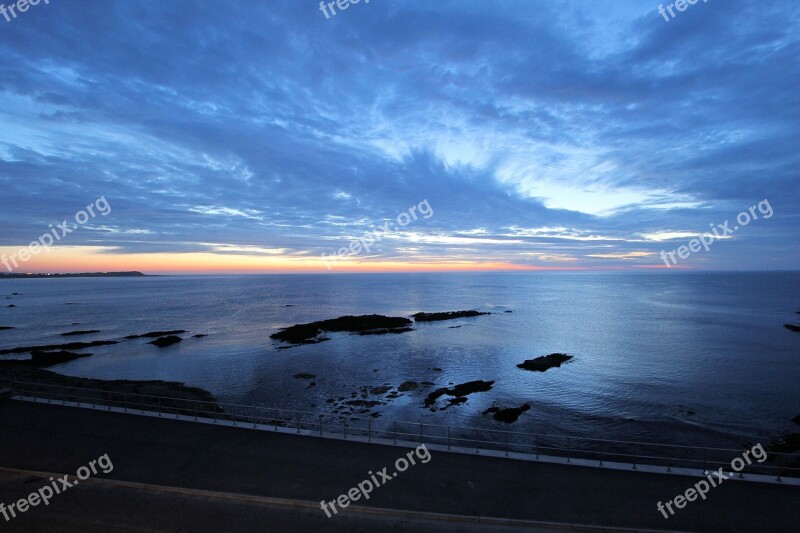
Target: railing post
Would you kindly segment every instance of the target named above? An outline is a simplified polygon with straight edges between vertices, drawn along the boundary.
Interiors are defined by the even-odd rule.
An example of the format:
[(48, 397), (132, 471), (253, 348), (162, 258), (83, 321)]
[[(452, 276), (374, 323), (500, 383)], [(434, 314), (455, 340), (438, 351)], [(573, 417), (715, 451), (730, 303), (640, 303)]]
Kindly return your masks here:
[(571, 438), (567, 438), (567, 463), (570, 463), (571, 461), (570, 457), (571, 455)]
[(300, 431), (300, 413), (297, 413), (296, 416), (296, 431), (299, 435)]
[(371, 420), (368, 420), (368, 442), (371, 442)]
[(419, 424), (419, 428), (420, 442), (422, 445), (423, 441), (423, 426), (421, 422)]
[(538, 461), (539, 457), (539, 437), (537, 433), (535, 440), (536, 440), (536, 458)]
[(319, 432), (321, 438), (323, 435), (323, 416), (325, 415), (320, 414), (319, 417)]
[(394, 424), (394, 443), (396, 446), (397, 442), (397, 435), (398, 437), (397, 428), (397, 422), (395, 419)]
[(508, 457), (509, 455), (509, 434), (510, 433), (506, 432), (506, 447), (505, 456)]
[(479, 430), (475, 429), (475, 448), (476, 446), (475, 453), (478, 454), (479, 454), (479, 440), (478, 431)]
[(448, 425), (447, 430), (447, 448), (449, 452), (451, 449), (451, 429)]

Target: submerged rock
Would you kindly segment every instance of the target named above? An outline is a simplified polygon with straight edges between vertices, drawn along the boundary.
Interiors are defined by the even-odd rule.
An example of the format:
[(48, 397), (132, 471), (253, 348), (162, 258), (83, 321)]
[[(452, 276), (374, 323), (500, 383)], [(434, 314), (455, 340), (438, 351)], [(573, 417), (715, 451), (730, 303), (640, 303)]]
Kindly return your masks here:
[(171, 336), (162, 337), (155, 340), (149, 343), (156, 346), (161, 348), (166, 347), (182, 342), (183, 339), (181, 337), (170, 335)]
[(519, 368), (526, 370), (543, 372), (551, 368), (560, 367), (565, 362), (573, 358), (573, 356), (560, 353), (554, 353), (549, 355), (535, 358), (531, 360), (527, 360), (520, 364), (516, 365)]
[(61, 336), (75, 336), (92, 334), (101, 332), (99, 331), (101, 330), (78, 330), (74, 331), (71, 331), (66, 333), (62, 333)]
[(379, 405), (383, 405), (383, 403), (379, 401), (374, 401), (358, 399), (354, 399), (356, 400), (351, 400), (344, 402), (347, 405), (359, 407), (364, 407), (371, 408)]
[(317, 377), (313, 374), (307, 373), (299, 373), (292, 376), (296, 379), (313, 379)]
[(795, 325), (791, 324), (784, 324), (784, 327), (789, 330), (795, 332), (800, 332), (800, 326)]
[(521, 414), (531, 409), (531, 406), (527, 403), (519, 407), (503, 409), (497, 406), (490, 407), (490, 408), (483, 412), (484, 415), (492, 413), (495, 420), (506, 423), (511, 423), (516, 422)]
[(32, 354), (32, 364), (37, 367), (44, 367), (71, 361), (75, 359), (92, 356), (92, 354), (82, 354), (65, 351), (50, 352), (40, 351), (34, 351)]
[(370, 389), (369, 388), (369, 393), (372, 395), (381, 395), (386, 393), (390, 391), (392, 387), (388, 386), (378, 386)]
[(792, 453), (800, 449), (800, 433), (795, 433), (784, 436), (771, 444), (771, 445), (767, 447), (767, 452), (776, 453)]
[(170, 330), (168, 331), (156, 331), (150, 332), (140, 335), (131, 335), (124, 337), (125, 339), (150, 338), (154, 338), (167, 336), (181, 334), (188, 332), (185, 330)]
[(406, 392), (410, 391), (415, 390), (419, 387), (418, 383), (414, 381), (405, 381), (399, 386), (397, 390), (400, 392)]
[(324, 341), (329, 339), (320, 336), (322, 332), (350, 332), (364, 334), (403, 333), (412, 329), (408, 327), (412, 324), (411, 320), (401, 317), (389, 317), (381, 315), (368, 315), (356, 316), (348, 315), (339, 318), (303, 324), (299, 324), (285, 328), (271, 335), (270, 338), (286, 342), (290, 344), (311, 344)]
[(439, 398), (444, 395), (459, 397), (463, 397), (476, 392), (490, 391), (495, 381), (487, 381), (477, 380), (454, 386), (450, 388), (440, 388), (430, 393), (424, 402), (426, 407), (430, 407), (434, 405)]
[(413, 331), (413, 328), (407, 327), (397, 328), (390, 329), (384, 328), (375, 330), (359, 331), (357, 335), (375, 335), (392, 334), (396, 334), (408, 332)]
[(31, 353), (35, 351), (71, 350), (77, 350), (94, 347), (117, 344), (119, 341), (93, 341), (91, 342), (78, 342), (53, 345), (46, 345), (22, 347), (0, 350), (0, 355), (24, 353)]
[(426, 313), (422, 312), (412, 315), (416, 322), (422, 322), (439, 321), (480, 316), (481, 315), (487, 315), (492, 314), (487, 312), (480, 312), (476, 310), (468, 310), (464, 311), (443, 312), (431, 313)]

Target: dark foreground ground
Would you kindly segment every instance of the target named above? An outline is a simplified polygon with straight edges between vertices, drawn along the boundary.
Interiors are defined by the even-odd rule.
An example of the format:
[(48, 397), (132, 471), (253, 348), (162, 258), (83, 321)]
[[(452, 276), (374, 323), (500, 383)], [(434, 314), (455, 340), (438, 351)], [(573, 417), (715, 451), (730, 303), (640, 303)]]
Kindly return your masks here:
[[(800, 518), (800, 487), (732, 481), (711, 490), (706, 501), (694, 501), (667, 521), (656, 509), (656, 502), (669, 500), (697, 482), (693, 478), (516, 461), (433, 451), (430, 463), (413, 466), (373, 492), (370, 500), (356, 502), (362, 507), (328, 519), (317, 505), (323, 499), (330, 501), (384, 467), (392, 471), (395, 460), (408, 449), (279, 434), (64, 407), (9, 401), (0, 403), (0, 468), (0, 502), (7, 505), (41, 488), (53, 473), (74, 475), (78, 468), (107, 453), (115, 469), (54, 497), (49, 506), (39, 505), (7, 523), (0, 514), (0, 531), (409, 531), (503, 531), (498, 524), (477, 526), (454, 516), (431, 518), (381, 510), (428, 512), (465, 516), (499, 517), (543, 522), (624, 528), (705, 531), (796, 531)], [(554, 526), (541, 526), (539, 530), (562, 530)]]

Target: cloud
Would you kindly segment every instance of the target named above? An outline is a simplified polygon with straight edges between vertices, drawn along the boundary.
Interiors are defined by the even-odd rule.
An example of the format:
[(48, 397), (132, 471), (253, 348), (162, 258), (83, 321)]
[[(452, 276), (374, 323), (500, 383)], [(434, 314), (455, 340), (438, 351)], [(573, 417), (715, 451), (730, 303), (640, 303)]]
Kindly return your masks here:
[(653, 5), (599, 0), (586, 5), (559, 0), (544, 3), (439, 1), (373, 2), (326, 20), (316, 5), (293, 2), (242, 3), (230, 0), (202, 3), (179, 0), (102, 4), (80, 0), (34, 9), (4, 27), (0, 71), (0, 246), (22, 246), (103, 194), (115, 208), (103, 225), (72, 235), (70, 245), (108, 247), (104, 254), (192, 254), (265, 256), (288, 261), (328, 253), (427, 198), (436, 214), (386, 238), (363, 262), (463, 264), (474, 262), (528, 268), (551, 262), (594, 268), (647, 264), (663, 242), (692, 237), (769, 197), (777, 215), (692, 264), (702, 268), (800, 268), (795, 222), (800, 214), (799, 174), (800, 82), (800, 6), (790, 0), (756, 4), (738, 0), (695, 7), (666, 24)]

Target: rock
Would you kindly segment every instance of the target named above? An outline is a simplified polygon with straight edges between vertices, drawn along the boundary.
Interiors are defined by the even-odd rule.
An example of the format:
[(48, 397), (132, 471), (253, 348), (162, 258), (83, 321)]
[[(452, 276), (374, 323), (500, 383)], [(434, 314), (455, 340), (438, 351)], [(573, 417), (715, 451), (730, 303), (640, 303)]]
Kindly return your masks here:
[(11, 304), (6, 307), (10, 308), (14, 308), (17, 306), (13, 304)]
[(526, 370), (544, 372), (550, 368), (559, 367), (565, 362), (573, 358), (573, 356), (559, 353), (554, 353), (549, 355), (536, 358), (531, 360), (527, 360), (520, 364), (516, 365), (519, 368)]
[(412, 315), (416, 322), (422, 322), (439, 321), (480, 316), (481, 315), (487, 315), (492, 314), (487, 312), (480, 312), (476, 310), (469, 310), (465, 311), (442, 312), (434, 313), (426, 313), (422, 312)]
[(101, 332), (99, 331), (101, 330), (79, 330), (75, 331), (71, 331), (66, 333), (61, 334), (61, 336), (75, 336), (92, 334)]
[(429, 370), (437, 372), (441, 372), (443, 371), (442, 368), (434, 367), (432, 368), (429, 369)]
[(373, 395), (381, 395), (387, 393), (392, 388), (389, 386), (377, 386), (379, 387), (374, 387), (369, 390), (369, 393)]
[(506, 423), (511, 423), (516, 422), (521, 414), (527, 411), (532, 407), (527, 403), (519, 407), (502, 409), (496, 406), (490, 408), (483, 412), (484, 415), (491, 413), (493, 413), (493, 418), (498, 421)]
[(792, 422), (799, 424), (800, 424), (800, 415), (799, 415), (792, 419)]
[(468, 398), (464, 396), (465, 397), (459, 397), (453, 398), (448, 400), (448, 406), (452, 406), (467, 402)]
[(369, 315), (355, 316), (347, 315), (339, 318), (291, 326), (283, 329), (271, 335), (270, 338), (286, 342), (290, 344), (311, 344), (324, 341), (329, 339), (320, 336), (322, 332), (350, 332), (364, 334), (370, 334), (401, 333), (410, 330), (411, 321), (402, 317), (389, 317), (381, 315)]
[(14, 327), (6, 326), (0, 326), (0, 331), (7, 330), (15, 329)]
[(450, 326), (449, 329), (456, 329), (464, 327), (461, 325), (456, 325), (458, 326)]
[(308, 386), (307, 385), (307, 389), (309, 389), (316, 386), (316, 382), (310, 382)]
[(292, 376), (296, 379), (314, 379), (317, 377), (313, 374), (307, 373), (299, 373)]
[(800, 433), (794, 433), (781, 438), (774, 442), (767, 448), (767, 452), (776, 453), (792, 453), (799, 449), (800, 449)]
[(91, 356), (93, 354), (82, 354), (65, 351), (50, 352), (40, 351), (34, 351), (32, 354), (32, 362), (35, 367), (44, 367), (71, 361), (75, 359)]
[(365, 407), (370, 408), (383, 404), (379, 401), (371, 401), (359, 399), (351, 400), (345, 402), (345, 404), (357, 407)]
[(406, 392), (410, 391), (415, 390), (419, 387), (418, 383), (414, 381), (405, 381), (396, 389), (400, 392)]
[(131, 335), (124, 337), (125, 339), (150, 338), (154, 338), (167, 336), (181, 334), (188, 332), (185, 330), (171, 330), (169, 331), (156, 331), (150, 332), (140, 335)]
[(22, 347), (0, 350), (0, 355), (23, 353), (31, 353), (35, 351), (72, 350), (77, 350), (94, 347), (117, 344), (117, 341), (94, 341), (90, 342), (78, 342), (62, 344)]
[(784, 327), (789, 330), (795, 332), (800, 332), (800, 326), (789, 324), (784, 324)]
[(161, 348), (167, 347), (178, 343), (183, 341), (181, 337), (170, 335), (171, 336), (162, 337), (148, 343)]
[(485, 381), (477, 380), (457, 385), (451, 388), (439, 388), (429, 394), (424, 403), (426, 407), (432, 407), (441, 396), (446, 395), (458, 397), (463, 397), (476, 392), (483, 392), (491, 390), (494, 381)]
[(504, 313), (508, 313), (509, 314), (514, 312), (511, 310), (505, 310)]
[(386, 329), (388, 328), (374, 330), (360, 331), (356, 334), (361, 335), (373, 335), (394, 334), (398, 334), (413, 331), (413, 328), (406, 327), (402, 328)]
[(196, 334), (192, 336), (195, 338), (203, 338), (208, 336), (208, 334)]

